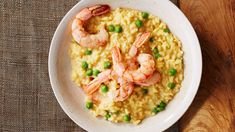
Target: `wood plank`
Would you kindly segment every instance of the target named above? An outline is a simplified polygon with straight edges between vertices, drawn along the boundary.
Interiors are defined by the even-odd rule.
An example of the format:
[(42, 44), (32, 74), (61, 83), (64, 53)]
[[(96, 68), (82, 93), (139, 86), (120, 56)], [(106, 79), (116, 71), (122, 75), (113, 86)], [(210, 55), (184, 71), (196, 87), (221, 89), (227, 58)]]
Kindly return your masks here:
[(200, 87), (195, 99), (193, 103), (189, 109), (180, 121), (179, 126), (181, 131), (187, 132), (188, 131), (224, 131), (235, 131), (235, 85), (235, 0), (179, 0), (179, 5), (181, 9), (189, 19), (197, 33), (198, 37), (199, 37), (202, 50), (203, 58), (203, 73)]

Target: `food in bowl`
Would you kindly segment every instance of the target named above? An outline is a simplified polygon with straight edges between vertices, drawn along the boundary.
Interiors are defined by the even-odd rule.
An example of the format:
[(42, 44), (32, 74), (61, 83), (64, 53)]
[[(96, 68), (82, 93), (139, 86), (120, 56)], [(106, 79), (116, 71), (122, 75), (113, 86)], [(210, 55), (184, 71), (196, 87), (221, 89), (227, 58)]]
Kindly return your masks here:
[(76, 16), (73, 21), (72, 26), (72, 34), (73, 38), (68, 51), (71, 59), (72, 69), (72, 79), (77, 85), (83, 89), (87, 96), (87, 100), (83, 105), (96, 116), (102, 117), (113, 122), (126, 122), (134, 124), (138, 124), (145, 118), (163, 111), (176, 94), (180, 89), (183, 78), (184, 69), (183, 62), (183, 53), (180, 40), (172, 34), (166, 24), (157, 17), (145, 12), (132, 9), (122, 8), (111, 9), (109, 5), (98, 5), (82, 9)]

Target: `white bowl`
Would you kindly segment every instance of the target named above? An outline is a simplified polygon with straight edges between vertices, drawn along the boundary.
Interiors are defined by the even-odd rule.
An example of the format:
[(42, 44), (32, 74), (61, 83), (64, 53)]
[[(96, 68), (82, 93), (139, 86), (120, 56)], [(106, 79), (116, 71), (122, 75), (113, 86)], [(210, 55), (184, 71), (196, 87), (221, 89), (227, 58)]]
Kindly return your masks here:
[[(68, 12), (59, 25), (52, 39), (49, 56), (49, 74), (52, 88), (57, 99), (62, 108), (69, 117), (78, 125), (88, 131), (103, 132), (110, 131), (115, 132), (134, 131), (132, 132), (146, 131), (151, 132), (162, 131), (166, 129), (176, 122), (185, 112), (191, 103), (198, 89), (201, 77), (202, 67), (202, 62), (200, 46), (194, 30), (189, 22), (182, 12), (173, 4), (167, 0), (83, 0), (77, 4)], [(160, 17), (165, 22), (166, 22), (172, 32), (181, 40), (184, 53), (184, 64), (185, 68), (184, 77), (180, 91), (168, 105), (166, 109), (155, 116), (145, 119), (140, 125), (120, 124), (115, 124), (92, 116), (92, 115), (89, 111), (85, 109), (84, 104), (85, 96), (82, 90), (73, 83), (71, 79), (71, 70), (70, 59), (67, 52), (69, 44), (71, 40), (71, 22), (78, 11), (85, 7), (91, 6), (97, 4), (109, 4), (113, 9), (119, 7), (125, 7), (149, 12), (154, 15)]]

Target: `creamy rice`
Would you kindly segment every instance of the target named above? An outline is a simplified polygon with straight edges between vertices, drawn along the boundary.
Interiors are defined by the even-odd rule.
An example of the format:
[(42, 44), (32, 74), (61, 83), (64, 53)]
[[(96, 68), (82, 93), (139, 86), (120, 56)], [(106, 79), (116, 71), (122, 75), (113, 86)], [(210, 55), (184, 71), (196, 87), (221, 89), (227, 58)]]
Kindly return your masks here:
[[(72, 64), (72, 79), (78, 86), (83, 87), (91, 81), (91, 77), (86, 77), (86, 70), (82, 69), (81, 65), (82, 61), (87, 61), (89, 65), (89, 68), (96, 69), (104, 71), (103, 63), (106, 61), (112, 62), (111, 53), (111, 49), (116, 45), (118, 46), (123, 54), (127, 55), (129, 50), (135, 39), (138, 33), (146, 31), (150, 32), (153, 42), (148, 42), (140, 48), (140, 52), (153, 54), (151, 50), (156, 47), (159, 52), (159, 57), (155, 59), (156, 65), (156, 69), (161, 75), (161, 82), (148, 87), (135, 86), (134, 91), (128, 99), (122, 102), (115, 102), (109, 99), (109, 95), (113, 93), (117, 89), (118, 85), (115, 79), (105, 84), (109, 87), (108, 93), (103, 94), (100, 90), (95, 93), (102, 96), (101, 104), (94, 104), (92, 109), (90, 111), (96, 116), (105, 117), (109, 112), (110, 118), (106, 119), (113, 122), (123, 122), (123, 117), (128, 114), (131, 119), (129, 123), (138, 124), (145, 118), (154, 115), (153, 110), (160, 102), (169, 103), (180, 89), (183, 78), (184, 67), (183, 66), (183, 52), (181, 48), (181, 43), (168, 29), (167, 25), (157, 17), (150, 14), (149, 15), (148, 19), (143, 19), (140, 11), (136, 10), (122, 8), (118, 8), (108, 13), (108, 14), (92, 18), (87, 25), (87, 30), (91, 32), (97, 32), (103, 25), (107, 27), (109, 25), (121, 25), (123, 30), (121, 33), (109, 32), (109, 41), (105, 46), (101, 46), (92, 50), (92, 55), (84, 55), (86, 48), (82, 47), (74, 41), (70, 44), (69, 53)], [(134, 22), (138, 19), (143, 21), (143, 26), (139, 29)], [(173, 68), (177, 71), (176, 75), (172, 76), (168, 73), (171, 68)], [(169, 88), (169, 83), (171, 83), (174, 82), (175, 86), (174, 88)], [(147, 94), (143, 92), (143, 88), (148, 90)]]

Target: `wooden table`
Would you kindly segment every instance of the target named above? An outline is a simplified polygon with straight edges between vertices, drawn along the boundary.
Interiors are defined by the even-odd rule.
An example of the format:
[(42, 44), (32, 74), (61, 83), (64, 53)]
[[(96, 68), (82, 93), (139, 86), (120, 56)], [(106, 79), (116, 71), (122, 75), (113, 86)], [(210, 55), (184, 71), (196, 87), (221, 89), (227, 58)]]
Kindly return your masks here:
[[(59, 22), (68, 10), (80, 0), (0, 0), (0, 131), (77, 131), (81, 132), (85, 131), (71, 121), (67, 115), (61, 109), (54, 96), (49, 82), (47, 65), (48, 52), (52, 36)], [(183, 131), (186, 132), (198, 131), (219, 132), (235, 132), (235, 0), (172, 0), (186, 15), (192, 24), (199, 38), (203, 56), (203, 73), (200, 87), (195, 99), (189, 109), (179, 121), (166, 131), (171, 132)]]
[(201, 83), (199, 90), (193, 103), (188, 110), (184, 116), (180, 119), (179, 124), (180, 131), (217, 131), (224, 132), (228, 131), (233, 132), (235, 131), (235, 0), (178, 0), (180, 9), (184, 12), (192, 24), (199, 38), (202, 51), (203, 59), (203, 71)]

